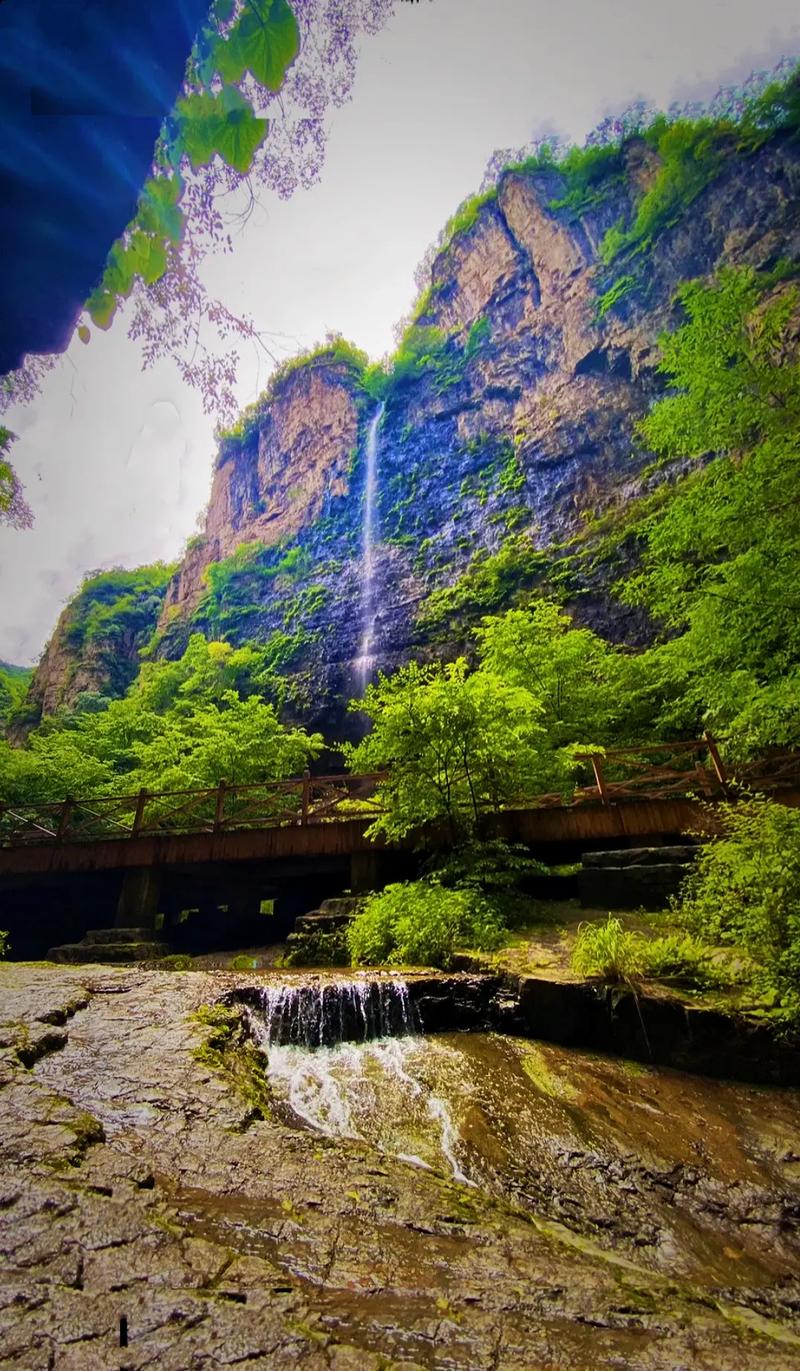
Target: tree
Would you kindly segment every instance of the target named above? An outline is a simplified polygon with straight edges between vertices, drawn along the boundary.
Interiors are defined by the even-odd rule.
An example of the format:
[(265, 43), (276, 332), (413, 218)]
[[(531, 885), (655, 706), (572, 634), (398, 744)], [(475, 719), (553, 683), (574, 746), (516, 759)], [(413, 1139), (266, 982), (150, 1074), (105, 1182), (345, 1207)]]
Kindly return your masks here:
[(123, 699), (94, 698), (94, 708), (62, 712), (44, 721), (30, 736), (26, 748), (15, 749), (0, 741), (0, 799), (14, 803), (61, 800), (67, 795), (131, 794), (141, 788), (160, 791), (214, 787), (220, 780), (241, 784), (282, 778), (299, 774), (322, 747), (321, 736), (282, 726), (273, 706), (258, 696), (258, 676), (263, 669), (264, 651), (248, 647), (238, 649), (194, 635), (180, 661), (147, 663)]
[(135, 747), (138, 765), (132, 779), (137, 787), (163, 791), (212, 787), (222, 779), (234, 785), (276, 779), (300, 774), (321, 748), (323, 741), (320, 735), (308, 735), (302, 730), (288, 730), (281, 725), (272, 706), (253, 696), (242, 701), (233, 690), (225, 693), (219, 704), (202, 704), (185, 713), (172, 712), (165, 717), (157, 734)]
[(607, 744), (618, 737), (632, 711), (637, 672), (636, 661), (588, 629), (575, 627), (572, 618), (551, 600), (541, 600), (527, 609), (512, 609), (501, 615), (484, 618), (476, 633), (482, 666), (512, 685), (526, 689), (539, 704), (541, 722), (554, 749), (591, 737), (595, 743)]
[(661, 368), (671, 379), (674, 391), (656, 405), (641, 427), (642, 437), (666, 460), (694, 458), (691, 472), (679, 479), (668, 502), (641, 525), (642, 570), (620, 587), (624, 600), (645, 605), (664, 626), (664, 641), (648, 655), (646, 665), (668, 700), (662, 718), (671, 728), (696, 729), (705, 724), (727, 736), (733, 749), (746, 756), (770, 744), (796, 745), (800, 740), (800, 411), (799, 292), (797, 286), (743, 269), (726, 269), (712, 283), (690, 282), (679, 293), (689, 319), (676, 333), (663, 339)]
[(357, 746), (346, 749), (349, 765), (355, 771), (389, 770), (389, 777), (379, 788), (379, 798), (387, 808), (368, 831), (397, 839), (426, 823), (442, 824), (451, 844), (468, 837), (475, 831), (481, 815), (498, 809), (521, 794), (544, 789), (562, 776), (541, 721), (543, 707), (531, 693), (487, 670), (470, 673), (465, 659), (448, 664), (421, 665), (413, 661), (390, 678), (382, 675), (351, 708), (363, 711), (372, 720), (372, 731)]
[(683, 888), (678, 908), (683, 921), (693, 934), (707, 942), (744, 948), (752, 960), (754, 986), (778, 997), (788, 1017), (800, 1017), (800, 811), (760, 796), (746, 802), (715, 807), (714, 820), (722, 829), (721, 835), (702, 847)]

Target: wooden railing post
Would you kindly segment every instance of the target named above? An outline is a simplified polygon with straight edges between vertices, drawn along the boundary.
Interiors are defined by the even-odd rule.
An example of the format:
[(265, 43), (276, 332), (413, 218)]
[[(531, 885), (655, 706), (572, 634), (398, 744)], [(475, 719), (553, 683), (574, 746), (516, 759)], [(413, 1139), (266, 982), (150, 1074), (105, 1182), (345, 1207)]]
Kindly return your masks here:
[(722, 760), (715, 740), (707, 729), (704, 733), (704, 738), (712, 763), (716, 777), (721, 787), (725, 789), (728, 779), (726, 769)]
[(217, 788), (213, 829), (215, 833), (220, 832), (224, 824), (224, 807), (227, 789), (227, 784), (224, 780), (220, 780)]
[(57, 841), (63, 841), (67, 837), (69, 829), (70, 821), (75, 802), (72, 798), (68, 796), (62, 805), (56, 835)]
[(142, 829), (146, 804), (149, 797), (149, 793), (146, 789), (142, 788), (138, 794), (135, 812), (132, 827), (132, 836), (138, 836)]
[(310, 772), (307, 768), (303, 773), (302, 784), (301, 815), (301, 826), (307, 826), (309, 818), (311, 783), (311, 776)]
[(701, 791), (706, 797), (710, 797), (712, 793), (712, 788), (709, 775), (704, 765), (699, 760), (695, 760), (695, 771)]
[(603, 759), (601, 754), (591, 754), (591, 761), (597, 787), (603, 804), (608, 806), (610, 802), (609, 798), (609, 794), (605, 780), (603, 768)]

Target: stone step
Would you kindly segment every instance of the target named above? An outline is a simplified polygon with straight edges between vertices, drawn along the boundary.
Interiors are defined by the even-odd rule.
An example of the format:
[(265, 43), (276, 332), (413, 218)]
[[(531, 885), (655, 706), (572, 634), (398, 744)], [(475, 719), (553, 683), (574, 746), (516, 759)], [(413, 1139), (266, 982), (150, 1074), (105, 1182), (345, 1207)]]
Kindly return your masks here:
[(359, 898), (352, 896), (331, 897), (322, 901), (317, 912), (321, 914), (340, 917), (344, 920), (351, 917), (356, 913), (359, 903)]
[(584, 868), (608, 868), (649, 867), (665, 865), (671, 866), (691, 863), (697, 855), (698, 848), (696, 844), (682, 844), (669, 846), (632, 848), (619, 850), (587, 852), (582, 854), (581, 860)]
[(327, 913), (321, 909), (298, 917), (295, 922), (295, 931), (299, 933), (328, 932), (347, 925), (352, 919), (352, 913)]
[(60, 963), (127, 963), (158, 960), (170, 954), (170, 945), (159, 942), (142, 942), (92, 943), (84, 941), (80, 943), (63, 945), (52, 948), (47, 955), (48, 960)]
[(87, 931), (81, 941), (85, 944), (112, 944), (147, 943), (153, 940), (153, 928), (140, 927), (136, 928), (115, 928), (95, 929)]
[(584, 867), (578, 874), (578, 888), (580, 902), (584, 908), (631, 909), (643, 907), (649, 910), (665, 909), (672, 897), (678, 894), (683, 880), (691, 869), (690, 864), (674, 863), (656, 865), (639, 865), (623, 867)]

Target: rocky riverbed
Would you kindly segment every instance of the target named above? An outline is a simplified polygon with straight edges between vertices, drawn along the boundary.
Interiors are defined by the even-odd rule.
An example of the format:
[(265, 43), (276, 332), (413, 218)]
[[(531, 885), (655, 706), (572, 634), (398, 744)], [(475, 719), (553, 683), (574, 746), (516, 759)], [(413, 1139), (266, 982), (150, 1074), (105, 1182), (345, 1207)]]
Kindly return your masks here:
[(408, 1044), (404, 1071), (448, 1101), (458, 1134), (460, 1182), (443, 1154), (422, 1166), (397, 1158), (387, 1135), (344, 1137), (303, 1124), (267, 1070), (257, 1104), (208, 1050), (209, 1030), (193, 1014), (255, 980), (253, 974), (6, 966), (0, 968), (2, 1147), (0, 1246), (4, 1268), (0, 1316), (0, 1365), (27, 1371), (144, 1368), (278, 1367), (524, 1370), (528, 1368), (790, 1368), (800, 1363), (800, 1093), (730, 1084), (489, 1034), (450, 1034)]

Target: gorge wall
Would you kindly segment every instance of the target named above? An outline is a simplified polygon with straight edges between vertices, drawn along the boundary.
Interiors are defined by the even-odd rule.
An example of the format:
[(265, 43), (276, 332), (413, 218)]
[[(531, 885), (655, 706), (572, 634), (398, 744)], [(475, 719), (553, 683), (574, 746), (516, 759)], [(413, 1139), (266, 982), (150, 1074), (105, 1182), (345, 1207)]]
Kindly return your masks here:
[[(647, 627), (613, 597), (606, 573), (582, 570), (572, 554), (603, 516), (614, 520), (662, 479), (636, 437), (635, 424), (666, 385), (657, 368), (659, 335), (682, 320), (675, 289), (686, 279), (709, 275), (728, 263), (765, 269), (800, 256), (800, 147), (779, 133), (748, 153), (731, 142), (713, 175), (659, 229), (657, 241), (608, 258), (608, 231), (633, 225), (640, 205), (663, 171), (657, 154), (644, 138), (631, 138), (605, 162), (585, 194), (576, 196), (557, 167), (506, 171), (491, 194), (475, 201), (432, 264), (431, 282), (389, 377), (379, 378), (352, 349), (337, 344), (284, 369), (232, 433), (221, 438), (206, 523), (170, 579), (149, 601), (147, 634), (118, 649), (132, 658), (148, 635), (151, 655), (176, 657), (193, 633), (265, 645), (274, 668), (288, 678), (285, 712), (339, 736), (348, 731), (346, 700), (358, 690), (365, 613), (363, 525), (366, 435), (381, 402), (384, 407), (378, 429), (371, 601), (376, 615), (367, 670), (391, 670), (410, 657), (464, 649), (472, 623), (541, 584), (555, 590), (580, 618), (615, 640), (639, 642)], [(37, 671), (31, 696), (45, 711), (99, 685), (90, 652), (70, 646), (60, 625)]]

